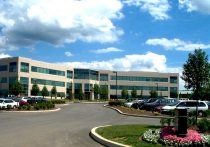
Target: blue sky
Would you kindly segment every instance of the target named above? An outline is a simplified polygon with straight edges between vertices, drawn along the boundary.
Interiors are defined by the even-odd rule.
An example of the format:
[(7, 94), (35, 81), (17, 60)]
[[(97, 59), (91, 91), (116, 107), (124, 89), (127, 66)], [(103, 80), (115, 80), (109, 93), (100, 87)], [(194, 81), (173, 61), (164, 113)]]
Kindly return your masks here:
[[(204, 49), (209, 56), (210, 54), (210, 42), (209, 38), (210, 30), (210, 0), (109, 0), (35, 0), (9, 0), (11, 1), (0, 0), (0, 58), (12, 56), (21, 56), (43, 61), (76, 67), (98, 69), (120, 70), (131, 71), (138, 71), (177, 72), (181, 73), (183, 64), (187, 60), (188, 54), (196, 48)], [(181, 82), (181, 87), (183, 87), (183, 82)]]

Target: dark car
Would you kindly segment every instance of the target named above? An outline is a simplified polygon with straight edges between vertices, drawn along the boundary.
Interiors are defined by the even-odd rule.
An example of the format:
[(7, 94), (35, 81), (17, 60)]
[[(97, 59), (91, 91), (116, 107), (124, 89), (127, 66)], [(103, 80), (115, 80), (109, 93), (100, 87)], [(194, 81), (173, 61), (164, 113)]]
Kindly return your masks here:
[(165, 98), (160, 98), (158, 99), (157, 99), (153, 102), (148, 103), (144, 103), (141, 108), (145, 110), (152, 111), (156, 110), (155, 109), (155, 107), (169, 105), (167, 104), (173, 103), (179, 100), (175, 99), (171, 99)]
[(35, 97), (37, 98), (30, 98), (26, 101), (30, 104), (39, 103), (43, 102), (47, 102), (48, 100), (45, 98), (39, 97)]
[(137, 109), (141, 109), (145, 102), (146, 103), (154, 102), (157, 98), (150, 98), (148, 99), (143, 99), (143, 101), (140, 101), (136, 103), (133, 103), (131, 107)]

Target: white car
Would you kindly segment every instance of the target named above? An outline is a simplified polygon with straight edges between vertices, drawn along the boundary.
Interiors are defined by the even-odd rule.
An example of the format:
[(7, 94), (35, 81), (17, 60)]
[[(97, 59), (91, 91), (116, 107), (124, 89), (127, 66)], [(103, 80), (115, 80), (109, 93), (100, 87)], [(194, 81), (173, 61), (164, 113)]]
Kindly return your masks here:
[(0, 108), (7, 108), (10, 104), (11, 108), (14, 108), (18, 106), (18, 103), (13, 100), (9, 99), (0, 99)]
[[(187, 109), (187, 112), (196, 111), (197, 101), (195, 100), (189, 100), (185, 101), (179, 101), (166, 106), (162, 107), (161, 112), (168, 112), (175, 109)], [(205, 101), (198, 101), (198, 111), (199, 115), (202, 115), (202, 112), (208, 110), (208, 106)]]
[(25, 101), (26, 103), (29, 98), (27, 97), (21, 97), (21, 100)]
[(132, 105), (132, 104), (137, 103), (141, 101), (144, 101), (142, 100), (132, 100), (134, 101), (124, 103), (125, 106), (130, 108)]

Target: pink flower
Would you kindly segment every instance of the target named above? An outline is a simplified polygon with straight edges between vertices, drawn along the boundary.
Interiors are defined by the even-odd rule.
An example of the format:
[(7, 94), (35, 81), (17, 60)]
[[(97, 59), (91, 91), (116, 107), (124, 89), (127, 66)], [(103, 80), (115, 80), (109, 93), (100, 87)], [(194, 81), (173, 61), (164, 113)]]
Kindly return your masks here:
[(188, 130), (187, 133), (186, 137), (178, 137), (173, 133), (176, 132), (176, 129), (174, 128), (165, 127), (161, 129), (160, 137), (164, 140), (166, 141), (173, 142), (183, 143), (194, 142), (202, 142), (203, 140), (201, 136), (197, 131), (193, 130)]

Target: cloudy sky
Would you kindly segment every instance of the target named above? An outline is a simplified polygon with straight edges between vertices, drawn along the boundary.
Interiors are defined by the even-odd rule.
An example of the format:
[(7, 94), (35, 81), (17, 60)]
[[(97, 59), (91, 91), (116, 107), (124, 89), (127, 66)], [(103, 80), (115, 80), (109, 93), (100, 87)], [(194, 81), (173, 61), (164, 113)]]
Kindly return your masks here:
[[(136, 71), (141, 70), (147, 71), (168, 72), (181, 72), (183, 63), (187, 60), (188, 54), (196, 48), (201, 48), (206, 51), (209, 56), (210, 54), (210, 0), (114, 0), (7, 0), (0, 0), (0, 58), (12, 56), (20, 56), (53, 63), (69, 65), (75, 67), (98, 69)], [(183, 87), (183, 82), (181, 82), (181, 87)]]

